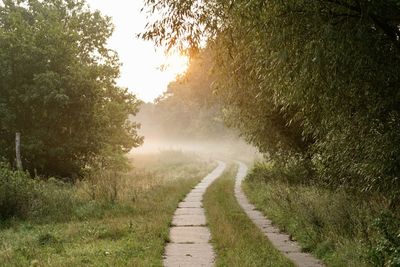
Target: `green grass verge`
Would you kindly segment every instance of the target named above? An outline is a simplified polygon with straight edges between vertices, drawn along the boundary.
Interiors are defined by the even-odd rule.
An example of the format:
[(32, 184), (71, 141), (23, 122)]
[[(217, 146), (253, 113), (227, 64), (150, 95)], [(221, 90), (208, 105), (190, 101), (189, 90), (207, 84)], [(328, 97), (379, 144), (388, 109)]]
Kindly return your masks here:
[(212, 240), (217, 256), (216, 266), (238, 266), (242, 267), (249, 266), (255, 267), (256, 266), (294, 266), (291, 262), (278, 251), (271, 244), (257, 227), (251, 221), (243, 211), (237, 202), (234, 193), (234, 184), (235, 170), (232, 168), (209, 187), (204, 198), (204, 205), (209, 225), (213, 239)]
[[(65, 218), (64, 222), (51, 222), (52, 215), (48, 213), (45, 221), (33, 219), (17, 219), (6, 224), (0, 228), (0, 266), (161, 266), (164, 244), (168, 239), (170, 223), (174, 212), (178, 204), (191, 189), (213, 166), (194, 162), (182, 164), (161, 163), (159, 156), (156, 160), (146, 160), (144, 166), (153, 165), (153, 169), (162, 167), (162, 173), (138, 172), (142, 174), (123, 178), (132, 181), (120, 189), (118, 201), (110, 203), (94, 199), (87, 199), (84, 204), (76, 206), (71, 214), (82, 214), (82, 216), (73, 216), (69, 219)], [(85, 192), (78, 186), (71, 189), (71, 193), (79, 196)], [(131, 192), (134, 194), (129, 197), (124, 196)], [(63, 210), (63, 205), (59, 205), (58, 209)]]
[[(355, 196), (342, 191), (335, 192), (313, 186), (295, 185), (273, 180), (264, 181), (251, 176), (244, 182), (244, 190), (252, 203), (270, 219), (282, 230), (292, 235), (300, 244), (304, 251), (310, 252), (325, 262), (327, 266), (352, 266), (356, 267), (371, 266), (384, 266), (384, 265), (376, 262), (386, 255), (384, 242), (381, 246), (376, 244), (379, 237), (374, 229), (374, 218), (379, 215), (379, 203), (362, 201)], [(398, 265), (384, 264), (389, 267)]]

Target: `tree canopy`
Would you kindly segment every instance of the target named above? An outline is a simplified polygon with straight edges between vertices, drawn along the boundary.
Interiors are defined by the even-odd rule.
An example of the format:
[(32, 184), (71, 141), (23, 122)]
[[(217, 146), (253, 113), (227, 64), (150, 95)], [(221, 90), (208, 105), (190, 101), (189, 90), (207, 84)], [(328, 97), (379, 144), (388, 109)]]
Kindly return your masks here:
[(0, 155), (12, 163), (14, 159), (14, 134), (21, 131), (23, 164), (26, 169), (40, 174), (68, 177), (80, 174), (82, 169), (101, 159), (100, 155), (109, 154), (121, 154), (141, 144), (142, 140), (136, 133), (138, 125), (127, 121), (128, 115), (137, 113), (139, 102), (134, 95), (116, 85), (116, 79), (119, 75), (119, 61), (116, 53), (105, 46), (113, 30), (110, 19), (88, 9), (84, 1), (78, 0), (3, 0), (0, 9)]
[(400, 39), (400, 2), (396, 0), (381, 1), (375, 0), (266, 1), (262, 0), (210, 1), (184, 0), (179, 1), (163, 0), (155, 2), (148, 0), (146, 6), (150, 12), (155, 9), (164, 14), (162, 18), (149, 25), (141, 38), (154, 40), (158, 45), (196, 51), (206, 43), (214, 52), (214, 65), (219, 74), (215, 83), (224, 105), (224, 113), (229, 124), (238, 128), (247, 139), (274, 160), (283, 163), (296, 162), (305, 167), (309, 177), (314, 177), (318, 181), (335, 187), (342, 186), (364, 191), (379, 191), (398, 203), (400, 192)]

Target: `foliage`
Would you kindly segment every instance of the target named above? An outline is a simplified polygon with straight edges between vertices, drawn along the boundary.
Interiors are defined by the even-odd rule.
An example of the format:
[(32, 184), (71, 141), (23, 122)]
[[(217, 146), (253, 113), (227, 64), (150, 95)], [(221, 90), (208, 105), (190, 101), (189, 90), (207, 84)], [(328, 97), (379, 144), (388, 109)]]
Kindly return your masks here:
[(301, 244), (304, 250), (312, 252), (322, 259), (330, 266), (396, 266), (398, 251), (398, 234), (400, 218), (400, 213), (388, 210), (388, 203), (382, 197), (375, 194), (359, 193), (342, 189), (333, 191), (311, 184), (298, 183), (298, 181), (290, 181), (286, 177), (295, 177), (296, 169), (292, 174), (280, 175), (280, 168), (272, 165), (257, 164), (246, 181), (244, 188), (251, 201), (284, 231), (288, 233)]
[(260, 162), (256, 162), (252, 170), (250, 177), (256, 177), (256, 179), (261, 179), (267, 182), (274, 181), (278, 181), (287, 184), (307, 185), (318, 184), (318, 182), (308, 176), (310, 175), (308, 169), (304, 167), (307, 164), (301, 159), (292, 157), (292, 158), (284, 162), (278, 161)]
[(28, 208), (25, 206), (30, 204), (34, 194), (31, 189), (32, 187), (33, 181), (28, 178), (26, 174), (17, 172), (13, 172), (6, 166), (2, 165), (0, 168), (0, 210), (1, 218), (9, 218), (18, 214), (25, 214)]
[(203, 53), (193, 57), (186, 73), (179, 76), (174, 81), (170, 83), (166, 92), (156, 100), (154, 104), (148, 103), (142, 105), (141, 110), (136, 119), (143, 125), (143, 135), (151, 137), (157, 132), (157, 138), (164, 138), (181, 141), (186, 140), (193, 141), (197, 140), (224, 139), (235, 136), (235, 132), (227, 130), (222, 120), (222, 115), (220, 106), (213, 97), (212, 86), (211, 54), (204, 50)]
[(257, 0), (222, 1), (164, 0), (155, 2), (150, 0), (145, 3), (150, 13), (155, 10), (165, 15), (149, 25), (142, 38), (154, 40), (157, 44), (194, 51), (207, 41), (207, 45), (215, 52), (214, 63), (219, 74), (216, 79), (217, 89), (225, 104), (224, 112), (230, 125), (237, 127), (248, 140), (271, 158), (283, 161), (293, 157), (308, 160), (309, 172), (315, 174), (323, 184), (336, 188), (342, 186), (354, 188), (360, 191), (371, 191), (380, 192), (392, 200), (392, 209), (398, 207), (400, 194), (400, 132), (400, 79), (400, 4), (397, 0), (384, 1), (374, 0), (269, 1)]
[(378, 245), (374, 248), (373, 253), (373, 260), (376, 265), (384, 265), (386, 262), (388, 266), (400, 266), (400, 216), (393, 213), (386, 211), (388, 212), (383, 213), (376, 219), (375, 224), (379, 231), (381, 235), (378, 241)]
[(106, 47), (106, 43), (112, 32), (113, 28), (109, 17), (104, 17), (98, 12), (91, 12), (83, 0), (21, 0), (4, 0), (0, 6), (0, 155), (6, 157), (11, 164), (14, 160), (14, 137), (16, 132), (22, 132), (22, 154), (24, 167), (32, 173), (69, 177), (79, 175), (84, 167), (97, 160), (104, 151), (111, 151), (115, 154), (121, 154), (140, 144), (142, 140), (137, 135), (136, 130), (139, 125), (127, 121), (128, 115), (138, 112), (138, 100), (126, 90), (116, 86), (116, 79), (119, 75), (119, 64), (117, 54)]
[[(116, 177), (123, 184), (118, 189), (118, 200), (112, 203), (98, 197), (93, 201), (83, 189), (84, 185), (79, 182), (73, 185), (67, 184), (62, 187), (71, 197), (80, 199), (79, 205), (73, 205), (72, 213), (69, 213), (68, 202), (57, 203), (57, 209), (50, 210), (41, 215), (50, 219), (30, 218), (23, 220), (15, 219), (0, 229), (0, 261), (2, 266), (152, 266), (161, 266), (165, 243), (168, 239), (169, 229), (173, 214), (178, 204), (184, 197), (212, 168), (208, 163), (197, 159), (193, 159), (190, 155), (185, 158), (186, 163), (180, 165), (165, 163), (165, 157), (156, 155), (141, 155), (134, 158), (136, 170), (132, 170), (126, 176)], [(50, 190), (54, 190), (56, 197), (58, 193), (53, 187), (53, 183), (61, 184), (59, 180), (43, 182)], [(62, 220), (56, 220), (57, 211), (65, 215)]]
[[(45, 220), (48, 214), (52, 214), (51, 219), (55, 221), (63, 220), (71, 214), (73, 208), (78, 204), (78, 200), (73, 196), (69, 185), (63, 183), (54, 179), (47, 181), (41, 181), (36, 179), (32, 179), (29, 174), (22, 172), (12, 171), (9, 166), (2, 164), (0, 166), (0, 222), (13, 218), (26, 219), (32, 219)], [(62, 205), (63, 209), (59, 209)]]

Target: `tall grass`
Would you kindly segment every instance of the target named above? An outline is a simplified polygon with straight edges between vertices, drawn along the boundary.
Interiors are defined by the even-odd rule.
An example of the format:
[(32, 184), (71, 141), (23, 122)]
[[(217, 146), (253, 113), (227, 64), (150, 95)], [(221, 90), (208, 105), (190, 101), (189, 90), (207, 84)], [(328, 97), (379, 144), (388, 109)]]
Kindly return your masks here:
[(375, 195), (354, 193), (342, 189), (332, 190), (313, 185), (296, 182), (291, 182), (285, 177), (280, 176), (280, 172), (273, 169), (273, 165), (265, 164), (258, 164), (245, 182), (244, 188), (250, 198), (260, 210), (264, 211), (270, 219), (284, 231), (288, 232), (299, 241), (305, 251), (310, 251), (322, 259), (330, 266), (400, 266), (400, 220), (399, 213), (391, 212), (388, 208), (389, 203), (382, 197)]
[(209, 162), (205, 162), (195, 154), (186, 154), (180, 151), (161, 151), (161, 153), (130, 159), (132, 168), (125, 173), (112, 168), (108, 169), (101, 168), (89, 171), (85, 176), (74, 184), (66, 183), (54, 178), (44, 180), (38, 177), (34, 178), (25, 172), (13, 171), (7, 164), (0, 164), (0, 225), (6, 225), (13, 221), (20, 220), (29, 220), (37, 222), (56, 222), (70, 220), (80, 220), (90, 217), (100, 217), (110, 209), (121, 212), (130, 212), (130, 204), (142, 198), (146, 198), (147, 193), (156, 187), (163, 186), (173, 180), (185, 178), (189, 179), (197, 177), (206, 169)]
[(7, 220), (14, 219), (29, 219), (44, 220), (51, 215), (51, 220), (60, 221), (66, 219), (72, 212), (74, 208), (79, 202), (78, 198), (74, 195), (72, 185), (64, 183), (55, 179), (50, 179), (46, 181), (38, 179), (31, 178), (29, 174), (22, 172), (11, 170), (9, 166), (4, 164), (0, 164), (0, 223), (4, 224)]
[[(25, 216), (9, 218), (0, 230), (0, 266), (144, 266), (161, 266), (163, 249), (168, 236), (168, 231), (172, 216), (178, 204), (191, 189), (212, 167), (209, 162), (187, 155), (184, 164), (173, 164), (169, 161), (163, 161), (163, 154), (156, 155), (138, 156), (131, 160), (135, 166), (129, 173), (101, 172), (92, 172), (90, 176), (74, 185), (60, 183), (56, 181), (37, 181), (24, 177), (23, 182), (30, 181), (44, 187), (43, 195), (50, 194), (54, 188), (63, 192), (55, 191), (52, 197), (60, 197), (55, 208), (39, 214), (34, 212), (41, 209), (39, 205), (30, 208), (29, 216)], [(63, 200), (62, 194), (66, 194), (71, 200), (70, 202)], [(56, 213), (60, 213), (63, 217), (57, 219)]]

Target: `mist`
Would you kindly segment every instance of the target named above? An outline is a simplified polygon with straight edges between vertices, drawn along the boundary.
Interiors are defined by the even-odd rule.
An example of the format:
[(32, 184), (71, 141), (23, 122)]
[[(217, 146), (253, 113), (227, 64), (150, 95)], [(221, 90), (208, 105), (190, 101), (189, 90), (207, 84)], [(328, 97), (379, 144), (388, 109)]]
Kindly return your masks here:
[[(249, 161), (253, 161), (256, 159), (261, 159), (262, 155), (258, 151), (258, 149), (246, 143), (234, 129), (227, 128), (221, 120), (212, 119), (212, 121), (208, 121), (202, 125), (198, 120), (197, 116), (194, 112), (192, 120), (180, 120), (179, 117), (166, 119), (161, 117), (164, 113), (159, 110), (159, 104), (148, 103), (143, 105), (141, 110), (136, 117), (132, 117), (131, 119), (141, 124), (138, 134), (144, 137), (144, 142), (140, 147), (132, 149), (128, 156), (143, 154), (150, 154), (168, 150), (187, 152), (192, 152), (210, 158), (219, 159), (223, 158), (230, 159), (237, 159)], [(209, 124), (204, 129), (205, 124)], [(212, 127), (212, 131), (207, 129)]]

